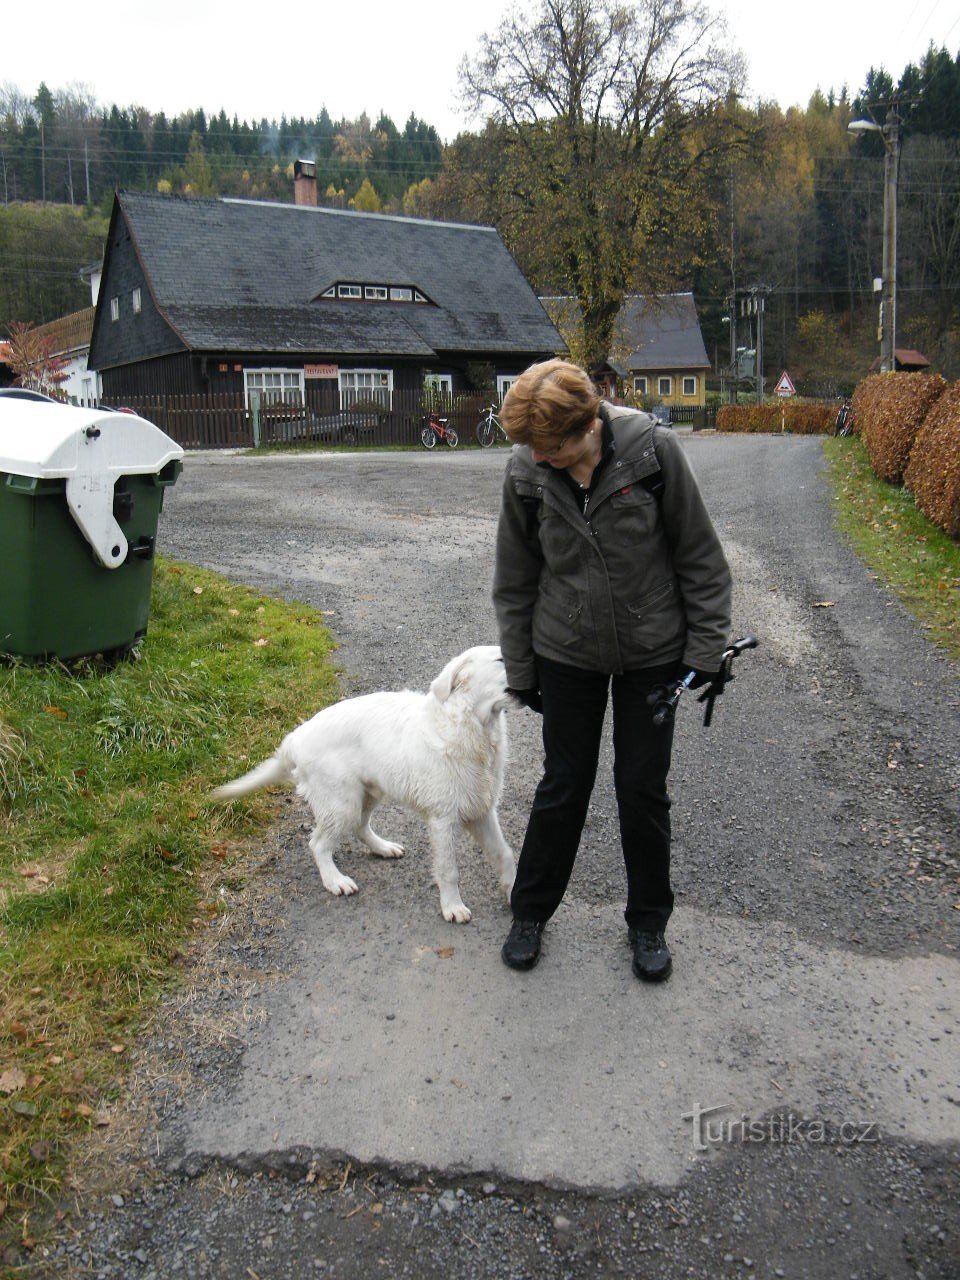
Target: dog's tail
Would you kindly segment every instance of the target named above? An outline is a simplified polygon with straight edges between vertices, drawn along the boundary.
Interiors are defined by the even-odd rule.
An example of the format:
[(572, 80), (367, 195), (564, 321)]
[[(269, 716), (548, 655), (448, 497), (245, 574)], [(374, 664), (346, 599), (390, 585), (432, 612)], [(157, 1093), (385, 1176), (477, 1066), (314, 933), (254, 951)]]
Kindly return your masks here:
[(275, 754), (244, 775), (217, 788), (211, 792), (212, 799), (221, 800), (228, 800), (245, 795), (275, 783), (290, 781), (291, 775), (288, 766)]

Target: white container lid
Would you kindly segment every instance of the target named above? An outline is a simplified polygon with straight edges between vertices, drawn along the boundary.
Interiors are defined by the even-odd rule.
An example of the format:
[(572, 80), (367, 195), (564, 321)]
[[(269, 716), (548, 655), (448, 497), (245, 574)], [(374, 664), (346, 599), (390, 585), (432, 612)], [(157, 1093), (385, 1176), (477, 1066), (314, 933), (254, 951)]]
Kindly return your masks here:
[(128, 543), (113, 515), (114, 485), (121, 475), (158, 474), (169, 461), (183, 457), (183, 449), (155, 425), (137, 415), (0, 396), (0, 472), (38, 479), (66, 479), (66, 501), (75, 521), (104, 567), (116, 568), (125, 561)]

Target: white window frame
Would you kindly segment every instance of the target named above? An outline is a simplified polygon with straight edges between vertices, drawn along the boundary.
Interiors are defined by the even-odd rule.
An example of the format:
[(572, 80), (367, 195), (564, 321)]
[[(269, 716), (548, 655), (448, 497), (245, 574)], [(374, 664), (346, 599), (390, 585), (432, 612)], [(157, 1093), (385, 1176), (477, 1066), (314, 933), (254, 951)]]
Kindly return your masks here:
[(413, 288), (393, 286), (390, 289), (390, 301), (409, 302), (413, 301)]
[(445, 396), (452, 396), (452, 374), (440, 373), (429, 373), (424, 376), (424, 389), (429, 388)]
[(386, 286), (375, 285), (377, 286), (364, 286), (364, 298), (368, 300), (385, 301), (388, 297), (388, 291)]
[(338, 297), (352, 299), (362, 299), (363, 294), (361, 285), (345, 284), (340, 284), (337, 289)]
[(673, 377), (668, 375), (658, 376), (658, 395), (662, 397), (665, 396), (672, 396), (673, 392)]
[(337, 295), (337, 290), (336, 286), (330, 286), (328, 289), (324, 290), (320, 296), (323, 298), (335, 298)]
[(648, 393), (648, 378), (645, 376), (634, 376), (634, 393), (646, 396)]
[(342, 369), (338, 370), (338, 383), (341, 409), (351, 409), (358, 401), (371, 400), (381, 403), (385, 409), (391, 409), (394, 386), (393, 377), (393, 370), (368, 368)]
[(113, 296), (110, 300), (110, 314), (111, 322), (116, 322), (119, 320), (120, 312), (120, 303), (119, 296)]
[(511, 374), (509, 375), (497, 375), (497, 392), (498, 402), (502, 403), (507, 393), (513, 384), (518, 378), (520, 374)]
[(685, 375), (682, 380), (682, 395), (686, 397), (695, 397), (698, 393), (698, 379), (696, 375)]
[(141, 288), (137, 287), (132, 290), (131, 297), (132, 310), (134, 315), (140, 315), (142, 308)]
[(428, 303), (428, 298), (422, 294), (419, 290), (414, 290), (414, 301), (417, 303)]
[(250, 408), (250, 392), (259, 393), (261, 403), (289, 402), (300, 405), (304, 404), (304, 369), (252, 367), (243, 369), (245, 408)]

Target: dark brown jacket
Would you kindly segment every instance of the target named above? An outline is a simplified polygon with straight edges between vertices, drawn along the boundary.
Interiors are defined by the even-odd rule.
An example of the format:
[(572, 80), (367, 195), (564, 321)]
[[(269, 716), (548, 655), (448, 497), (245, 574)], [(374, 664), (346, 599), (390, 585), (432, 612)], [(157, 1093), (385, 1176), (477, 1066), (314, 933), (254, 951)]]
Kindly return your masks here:
[[(566, 664), (611, 674), (674, 662), (706, 671), (717, 671), (729, 635), (731, 582), (729, 568), (682, 447), (670, 429), (656, 426), (651, 415), (603, 404), (599, 412), (612, 429), (614, 452), (601, 473), (583, 513), (567, 480), (550, 466), (535, 464), (527, 446), (514, 446), (506, 468), (498, 533), (493, 593), (509, 686), (520, 689), (537, 686), (535, 654)], [(640, 481), (660, 470), (664, 489), (658, 499)]]

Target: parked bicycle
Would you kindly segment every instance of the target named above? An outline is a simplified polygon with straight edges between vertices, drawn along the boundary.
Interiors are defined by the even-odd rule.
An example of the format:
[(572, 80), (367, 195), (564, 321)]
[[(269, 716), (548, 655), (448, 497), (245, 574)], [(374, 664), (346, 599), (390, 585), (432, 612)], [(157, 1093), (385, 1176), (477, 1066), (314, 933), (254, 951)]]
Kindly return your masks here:
[(496, 405), (490, 405), (481, 412), (480, 418), (476, 431), (476, 438), (482, 448), (488, 448), (495, 444), (499, 437), (508, 442), (508, 437), (496, 413)]
[(834, 434), (840, 437), (847, 437), (854, 433), (854, 410), (850, 399), (844, 399), (841, 404), (836, 417), (835, 423)]
[(451, 448), (456, 448), (459, 443), (459, 435), (455, 429), (447, 425), (447, 419), (440, 417), (438, 411), (430, 411), (426, 416), (426, 421), (420, 436), (421, 443), (425, 449), (434, 449), (439, 441), (443, 441)]

